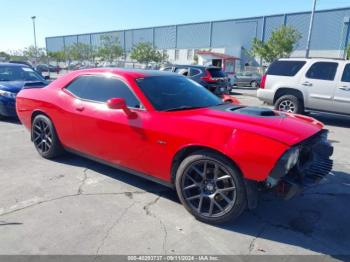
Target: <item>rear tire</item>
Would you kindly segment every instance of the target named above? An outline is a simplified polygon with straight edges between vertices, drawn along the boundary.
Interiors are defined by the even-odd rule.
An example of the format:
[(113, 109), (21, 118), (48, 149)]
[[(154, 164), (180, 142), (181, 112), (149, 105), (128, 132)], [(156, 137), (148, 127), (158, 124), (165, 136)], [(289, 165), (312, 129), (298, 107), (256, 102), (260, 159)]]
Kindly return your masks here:
[(177, 170), (175, 183), (177, 192), (180, 200), (186, 209), (197, 219), (203, 222), (211, 224), (219, 224), (237, 219), (245, 209), (247, 205), (246, 191), (244, 182), (240, 171), (229, 161), (219, 154), (208, 151), (200, 151), (191, 155), (184, 159)]
[(37, 115), (34, 119), (32, 125), (32, 139), (36, 149), (43, 158), (50, 159), (60, 156), (64, 151), (60, 141), (59, 140), (57, 133), (50, 119), (44, 115)]
[(277, 100), (275, 103), (275, 109), (279, 111), (297, 114), (303, 114), (304, 110), (303, 104), (302, 101), (295, 96), (293, 95), (284, 95), (277, 99)]
[(250, 84), (252, 88), (258, 88), (259, 86), (258, 82), (256, 81), (252, 81)]

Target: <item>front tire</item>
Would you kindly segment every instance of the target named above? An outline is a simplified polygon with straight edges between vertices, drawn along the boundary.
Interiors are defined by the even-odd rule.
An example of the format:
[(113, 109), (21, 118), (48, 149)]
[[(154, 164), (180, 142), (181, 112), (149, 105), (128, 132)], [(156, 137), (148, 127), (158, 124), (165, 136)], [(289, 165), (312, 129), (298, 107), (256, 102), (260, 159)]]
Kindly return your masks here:
[(244, 182), (240, 171), (229, 161), (221, 155), (207, 151), (201, 151), (187, 157), (180, 165), (176, 174), (176, 189), (180, 200), (186, 209), (197, 219), (203, 222), (213, 224), (218, 224), (237, 219), (245, 209), (247, 205), (246, 192)]
[(60, 142), (53, 124), (49, 118), (44, 115), (37, 115), (34, 119), (32, 125), (32, 139), (36, 149), (40, 155), (44, 158), (49, 159), (55, 158), (63, 153), (63, 148)]
[(292, 95), (284, 95), (277, 99), (277, 100), (275, 103), (275, 109), (279, 111), (297, 114), (302, 114), (304, 111), (303, 104), (296, 96)]

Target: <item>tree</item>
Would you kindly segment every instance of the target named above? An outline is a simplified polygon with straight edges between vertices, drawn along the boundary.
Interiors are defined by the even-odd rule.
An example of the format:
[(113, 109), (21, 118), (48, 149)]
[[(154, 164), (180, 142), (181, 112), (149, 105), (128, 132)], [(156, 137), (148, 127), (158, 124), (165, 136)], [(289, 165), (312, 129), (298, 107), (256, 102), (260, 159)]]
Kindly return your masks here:
[(294, 49), (295, 45), (299, 40), (301, 38), (301, 34), (295, 29), (287, 26), (283, 26), (278, 29), (272, 32), (270, 39), (265, 43), (258, 39), (254, 38), (252, 43), (252, 47), (250, 51), (251, 56), (256, 57), (260, 57), (266, 62), (270, 63), (280, 58), (285, 57), (289, 57)]
[(0, 58), (3, 58), (5, 60), (10, 60), (10, 55), (8, 53), (1, 51), (0, 54)]
[(82, 43), (76, 43), (67, 48), (66, 53), (67, 57), (69, 60), (82, 61), (87, 60), (90, 58), (91, 54), (91, 49), (90, 45)]
[(45, 60), (46, 56), (46, 49), (44, 48), (36, 48), (32, 45), (24, 49), (23, 54), (27, 59), (31, 60), (35, 60), (40, 61)]
[(52, 58), (57, 61), (56, 62), (57, 66), (58, 66), (60, 62), (65, 62), (67, 57), (66, 58), (66, 53), (63, 51), (57, 51), (55, 52), (48, 52), (48, 57), (51, 58)]
[(350, 44), (349, 44), (346, 49), (346, 59), (349, 60), (350, 60)]
[(10, 60), (17, 61), (22, 61), (27, 60), (27, 57), (24, 56), (23, 51), (24, 50), (10, 50), (9, 52), (10, 58)]
[(113, 62), (113, 60), (123, 56), (124, 52), (122, 48), (119, 44), (119, 40), (118, 37), (114, 37), (106, 35), (102, 35), (104, 36), (101, 36), (101, 45), (98, 49), (97, 52), (97, 56), (101, 58), (110, 62)]
[(163, 54), (155, 49), (152, 45), (153, 44), (149, 43), (141, 42), (132, 49), (130, 57), (135, 60), (141, 63), (149, 64), (150, 62), (154, 62), (158, 63), (167, 60), (167, 56), (168, 57), (166, 53)]

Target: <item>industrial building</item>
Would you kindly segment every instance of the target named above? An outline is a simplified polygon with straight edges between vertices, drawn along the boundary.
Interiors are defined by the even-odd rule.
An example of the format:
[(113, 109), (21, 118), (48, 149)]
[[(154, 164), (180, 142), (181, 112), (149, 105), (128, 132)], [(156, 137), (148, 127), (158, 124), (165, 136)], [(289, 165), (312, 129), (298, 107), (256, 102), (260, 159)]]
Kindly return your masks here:
[[(305, 56), (311, 12), (299, 12), (265, 16), (234, 19), (228, 20), (173, 25), (136, 29), (120, 30), (105, 32), (50, 37), (46, 37), (46, 47), (48, 51), (60, 51), (75, 43), (84, 43), (96, 47), (100, 44), (102, 35), (110, 35), (119, 39), (120, 44), (127, 54), (133, 46), (141, 42), (150, 42), (158, 49), (168, 53), (170, 63), (193, 63), (196, 51), (204, 51), (204, 56), (220, 57), (220, 54), (224, 54), (226, 59), (230, 63), (236, 63), (225, 65), (231, 67), (235, 67), (237, 63), (244, 64), (249, 61), (246, 50), (250, 49), (253, 38), (258, 38), (264, 41), (268, 40), (273, 30), (277, 29), (283, 25), (291, 26), (300, 32), (302, 36), (297, 44), (292, 56)], [(311, 39), (310, 57), (329, 57), (342, 58), (349, 41), (350, 21), (350, 7), (346, 8), (316, 11)]]

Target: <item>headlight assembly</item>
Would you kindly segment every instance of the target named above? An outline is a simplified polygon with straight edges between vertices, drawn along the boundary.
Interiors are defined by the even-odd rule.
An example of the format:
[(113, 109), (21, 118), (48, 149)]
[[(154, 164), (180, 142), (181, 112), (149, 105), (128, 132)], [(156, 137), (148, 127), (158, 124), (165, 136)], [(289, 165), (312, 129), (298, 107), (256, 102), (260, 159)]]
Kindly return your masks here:
[(282, 157), (281, 159), (285, 166), (285, 170), (287, 174), (297, 163), (299, 159), (300, 151), (299, 147), (294, 147), (290, 149), (289, 149)]
[(0, 96), (1, 96), (14, 99), (16, 98), (16, 93), (11, 92), (2, 90), (0, 90)]

